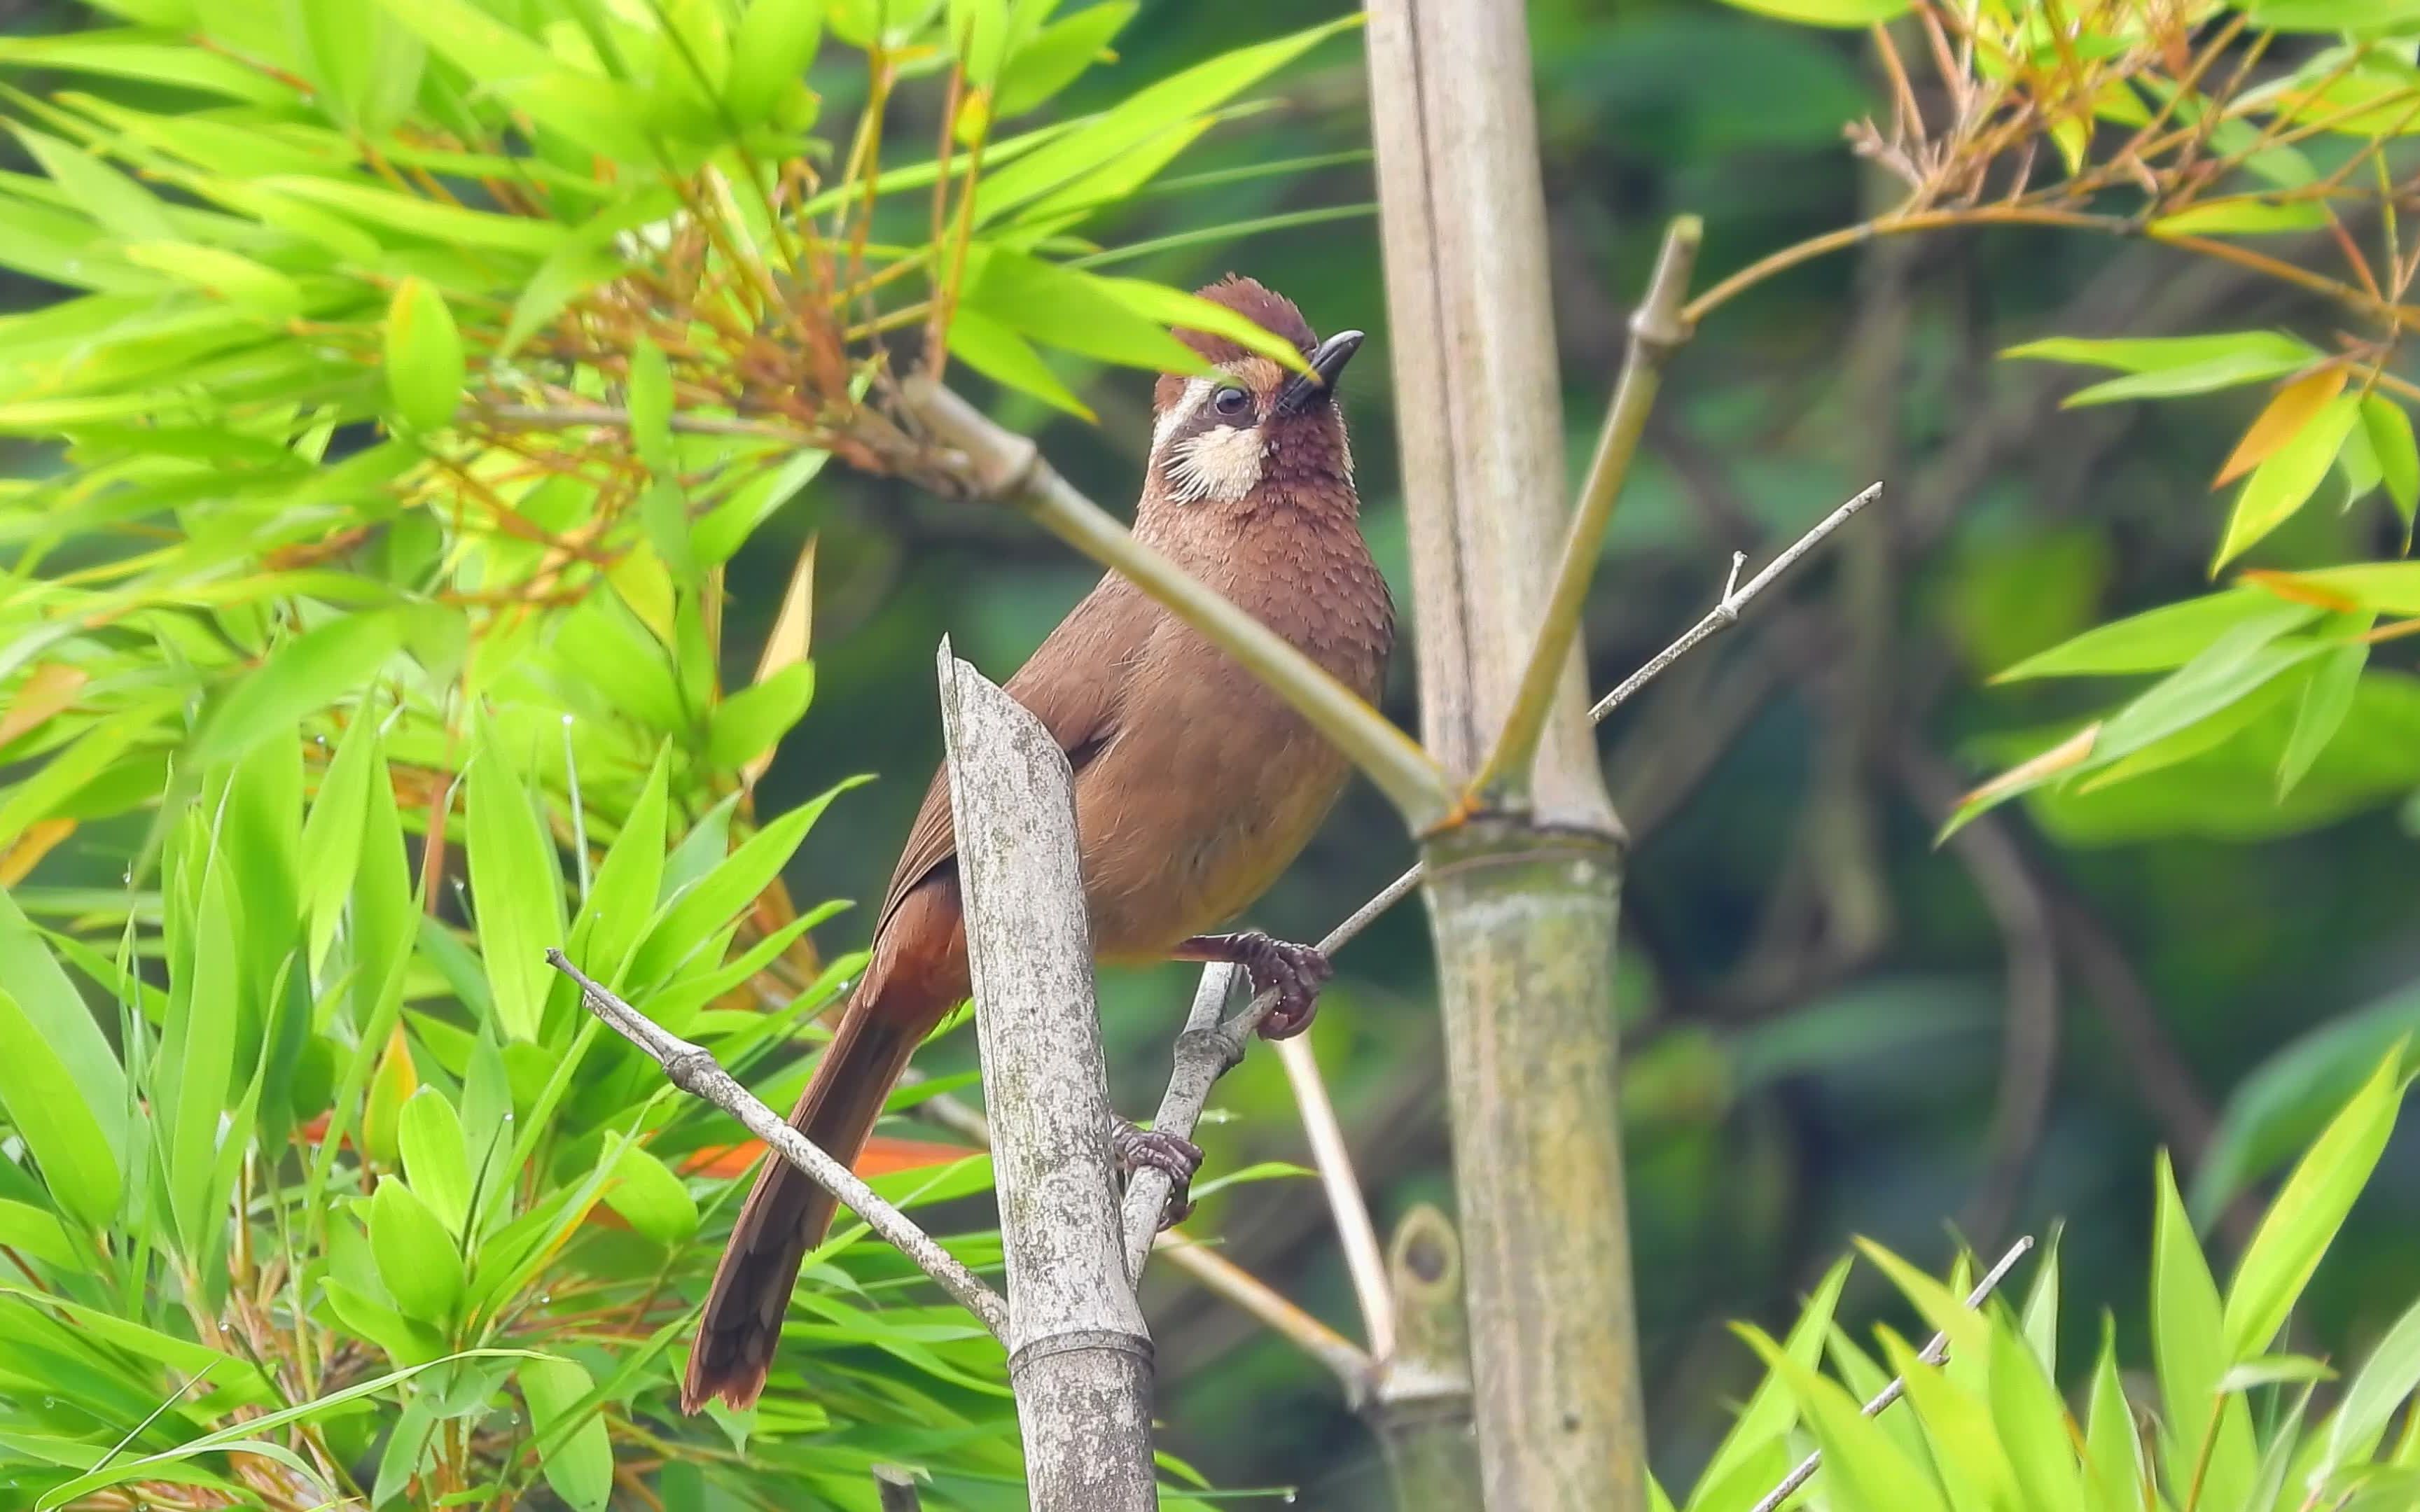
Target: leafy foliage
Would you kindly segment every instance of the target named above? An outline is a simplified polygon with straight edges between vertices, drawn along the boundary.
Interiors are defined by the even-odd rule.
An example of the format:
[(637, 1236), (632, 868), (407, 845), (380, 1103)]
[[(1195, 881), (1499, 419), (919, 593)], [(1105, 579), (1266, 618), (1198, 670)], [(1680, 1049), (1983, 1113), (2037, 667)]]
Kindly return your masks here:
[[(2149, 1295), (2154, 1396), (2121, 1374), (2112, 1323), (2104, 1318), (2098, 1352), (2071, 1399), (2059, 1390), (2057, 1243), (2049, 1245), (2021, 1304), (1997, 1296), (1970, 1312), (1957, 1291), (1877, 1244), (1863, 1247), (1929, 1331), (1947, 1340), (1947, 1361), (1930, 1362), (1887, 1324), (1875, 1328), (1881, 1366), (1832, 1321), (1849, 1265), (1837, 1265), (1818, 1288), (1785, 1342), (1745, 1324), (1738, 1331), (1770, 1370), (1683, 1504), (1687, 1512), (1746, 1512), (1807, 1452), (1823, 1458), (1808, 1488), (1787, 1504), (1852, 1512), (2032, 1508), (2039, 1512), (2384, 1507), (2407, 1504), (2420, 1480), (2420, 1419), (2408, 1409), (2420, 1381), (2420, 1305), (2406, 1314), (2360, 1365), (2340, 1371), (2320, 1360), (2274, 1351), (2289, 1315), (2377, 1165), (2410, 1082), (2399, 1043), (2338, 1111), (2278, 1193), (2222, 1294), (2195, 1239), (2164, 1156), (2153, 1180), (2158, 1219)], [(1885, 1373), (1905, 1381), (1906, 1405), (1871, 1417), (1858, 1408)], [(2335, 1405), (2312, 1415), (2324, 1388)], [(1828, 1352), (1838, 1378), (1819, 1369)]]
[[(1001, 0), (887, 8), (787, 0), (531, 7), (509, 0), (315, 0), (271, 8), (126, 0), (100, 30), (0, 40), (0, 72), (56, 86), (6, 92), (7, 123), (36, 172), (0, 174), (0, 265), (69, 295), (0, 322), (0, 434), (60, 442), (64, 469), (0, 490), (0, 880), (15, 886), (73, 835), (131, 842), (123, 892), (19, 886), (0, 911), (1, 1242), (22, 1264), (0, 1367), (0, 1482), (44, 1506), (94, 1496), (169, 1505), (508, 1504), (542, 1484), (567, 1506), (599, 1508), (635, 1484), (676, 1506), (782, 1489), (781, 1504), (865, 1505), (876, 1458), (920, 1465), (941, 1505), (1016, 1503), (1016, 1443), (998, 1345), (852, 1226), (814, 1255), (794, 1314), (814, 1389), (784, 1374), (753, 1412), (691, 1421), (669, 1407), (714, 1222), (758, 1151), (716, 1142), (706, 1114), (585, 1015), (541, 954), (554, 943), (786, 1103), (806, 1068), (771, 1059), (831, 1003), (857, 959), (821, 960), (780, 874), (838, 789), (778, 815), (758, 814), (754, 783), (814, 699), (812, 536), (751, 677), (726, 687), (725, 564), (834, 458), (880, 474), (930, 472), (894, 416), (894, 332), (1009, 390), (1079, 409), (1052, 360), (1190, 366), (1169, 325), (1204, 322), (1299, 363), (1284, 343), (1176, 289), (1094, 270), (1118, 255), (1083, 234), (1338, 24), (1212, 54), (1091, 116), (1043, 119), (1136, 11)], [(987, 1160), (923, 1146), (892, 1152), (885, 1195), (921, 1207), (988, 1187)], [(946, 131), (921, 153), (883, 142), (886, 100), (906, 87), (946, 100)], [(862, 73), (855, 120), (826, 113), (827, 87)], [(997, 1265), (996, 1237), (952, 1240), (970, 1264)]]
[[(0, 901), (11, 990), (0, 1020), (0, 1103), (26, 1157), (0, 1168), (6, 1231), (24, 1281), (0, 1293), (17, 1321), (0, 1346), (0, 1373), (18, 1412), (0, 1445), (0, 1477), (42, 1507), (123, 1486), (183, 1504), (320, 1505), (330, 1498), (510, 1500), (542, 1477), (567, 1505), (603, 1507), (627, 1458), (678, 1461), (712, 1482), (746, 1461), (848, 1503), (869, 1459), (904, 1454), (978, 1483), (1016, 1470), (998, 1346), (973, 1323), (900, 1293), (910, 1273), (882, 1249), (837, 1235), (807, 1283), (818, 1390), (693, 1427), (670, 1408), (690, 1311), (684, 1284), (706, 1262), (700, 1201), (733, 1192), (707, 1113), (582, 1011), (566, 983), (521, 969), (558, 928), (565, 880), (509, 736), (482, 724), (472, 765), (468, 897), (475, 932), (440, 922), (417, 894), (380, 720), (365, 710), (306, 807), (302, 742), (291, 731), (197, 777), (198, 798), (169, 824), (159, 887), (63, 933)], [(719, 810), (664, 857), (663, 762), (658, 762), (630, 826), (578, 892), (584, 943), (670, 1025), (745, 1068), (832, 1001), (853, 960), (839, 962), (777, 1013), (724, 1006), (770, 949), (723, 963), (739, 918), (825, 806), (818, 798), (724, 856)], [(988, 1182), (987, 1162), (884, 1177), (893, 1198), (925, 1204)], [(117, 1004), (114, 1044), (85, 1011), (76, 977)], [(997, 1262), (997, 1239), (976, 1234), (954, 1242), (976, 1263)], [(313, 865), (305, 836), (349, 855), (335, 870)], [(83, 943), (102, 923), (118, 933), (114, 951)]]

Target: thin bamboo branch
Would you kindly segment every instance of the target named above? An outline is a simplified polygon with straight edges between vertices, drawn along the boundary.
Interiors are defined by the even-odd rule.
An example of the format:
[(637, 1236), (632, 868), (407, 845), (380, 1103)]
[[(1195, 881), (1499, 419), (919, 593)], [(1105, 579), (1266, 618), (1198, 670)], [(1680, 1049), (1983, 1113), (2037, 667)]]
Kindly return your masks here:
[(547, 951), (548, 962), (578, 984), (589, 1010), (663, 1068), (671, 1084), (728, 1112), (773, 1151), (828, 1191), (983, 1322), (991, 1333), (1006, 1341), (1009, 1325), (1009, 1304), (923, 1229), (741, 1086), (704, 1048), (675, 1036), (575, 966), (559, 949)]
[(1202, 1243), (1173, 1230), (1159, 1235), (1156, 1251), (1289, 1341), (1336, 1377), (1350, 1398), (1366, 1393), (1378, 1364), (1371, 1354), (1270, 1288), (1266, 1283)]
[(1307, 1035), (1277, 1041), (1280, 1059), (1287, 1075), (1337, 1230), (1345, 1264), (1364, 1321), (1370, 1352), (1383, 1362), (1393, 1358), (1396, 1346), (1396, 1309), (1386, 1259), (1339, 1120)]
[(1452, 787), (1436, 763), (1415, 742), (1271, 629), (1145, 545), (1056, 472), (1031, 440), (1002, 429), (944, 386), (915, 376), (903, 383), (907, 404), (932, 437), (964, 459), (954, 472), (977, 496), (1015, 506), (1090, 557), (1123, 575), (1282, 697), (1365, 773), (1397, 808), (1414, 832), (1424, 832), (1448, 817), (1453, 804)]
[(1698, 645), (1737, 624), (1745, 608), (1782, 575), (1851, 518), (1881, 496), (1884, 485), (1878, 481), (1836, 509), (1776, 557), (1745, 584), (1729, 590), (1709, 613), (1597, 702), (1590, 710), (1590, 720), (1600, 722)]
[[(2019, 1238), (1963, 1301), (1969, 1311), (1979, 1307), (2014, 1266), (2033, 1247), (2034, 1240), (2029, 1236)], [(1821, 1454), (1809, 1454), (1784, 1479), (1754, 1505), (1750, 1512), (1775, 1512), (1816, 1473), (1821, 1464)], [(1900, 1399), (1905, 1389), (1904, 1378), (1895, 1378), (1863, 1407), (1863, 1416), (1874, 1417)], [(1947, 1332), (1935, 1334), (1917, 1357), (1925, 1363), (1937, 1365), (1947, 1358), (1950, 1342)]]
[(1530, 771), (1564, 668), (1578, 635), (1587, 599), (1603, 555), (1603, 539), (1668, 365), (1691, 334), (1681, 312), (1704, 230), (1699, 218), (1683, 215), (1669, 225), (1646, 294), (1630, 320), (1630, 349), (1570, 522), (1533, 645), (1504, 723), (1469, 790), (1490, 808), (1526, 804)]

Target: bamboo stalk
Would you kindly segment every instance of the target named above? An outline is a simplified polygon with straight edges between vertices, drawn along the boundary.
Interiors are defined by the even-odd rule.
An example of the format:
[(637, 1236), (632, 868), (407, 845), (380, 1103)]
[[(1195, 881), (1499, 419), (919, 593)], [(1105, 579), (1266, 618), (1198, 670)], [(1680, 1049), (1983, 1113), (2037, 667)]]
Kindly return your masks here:
[[(1522, 813), (1457, 812), (1463, 823), (1428, 832), (1421, 855), (1443, 1010), (1481, 1468), (1487, 1506), (1640, 1512), (1646, 1477), (1618, 1115), (1613, 969), (1620, 835), (1590, 732), (1583, 668), (1574, 640), (1554, 667)], [(1424, 743), (1461, 783), (1478, 775), (1516, 706), (1567, 521), (1559, 401), (1530, 62), (1522, 8), (1497, 0), (1370, 0), (1368, 49), (1394, 374), (1401, 411), (1424, 417), (1399, 433), (1412, 545)]]
[(1036, 1512), (1147, 1512), (1157, 1505), (1151, 1437), (1152, 1345), (1125, 1267), (1102, 1043), (1092, 977), (1092, 942), (1079, 867), (1071, 772), (1064, 754), (1033, 715), (952, 654), (945, 640), (938, 656), (942, 711), (981, 1058), (990, 1119), (1009, 1295), (1009, 1371), (1022, 1433), (1031, 1502)]

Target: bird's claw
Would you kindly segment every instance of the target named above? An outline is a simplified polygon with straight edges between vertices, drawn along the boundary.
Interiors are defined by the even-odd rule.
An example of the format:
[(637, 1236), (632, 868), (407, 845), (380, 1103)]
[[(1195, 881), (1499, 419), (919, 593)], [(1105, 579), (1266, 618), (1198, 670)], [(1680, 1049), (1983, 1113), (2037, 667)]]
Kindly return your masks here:
[(1313, 946), (1280, 940), (1256, 931), (1235, 937), (1241, 963), (1251, 975), (1255, 992), (1275, 988), (1280, 1000), (1263, 1019), (1258, 1030), (1264, 1038), (1275, 1041), (1295, 1037), (1308, 1028), (1315, 1016), (1320, 990), (1333, 975), (1333, 966), (1326, 955)]
[(1182, 1221), (1193, 1211), (1188, 1185), (1204, 1159), (1201, 1148), (1171, 1134), (1141, 1129), (1120, 1119), (1112, 1135), (1112, 1153), (1121, 1171), (1129, 1179), (1143, 1169), (1158, 1170), (1169, 1178), (1171, 1186), (1158, 1227), (1164, 1230)]

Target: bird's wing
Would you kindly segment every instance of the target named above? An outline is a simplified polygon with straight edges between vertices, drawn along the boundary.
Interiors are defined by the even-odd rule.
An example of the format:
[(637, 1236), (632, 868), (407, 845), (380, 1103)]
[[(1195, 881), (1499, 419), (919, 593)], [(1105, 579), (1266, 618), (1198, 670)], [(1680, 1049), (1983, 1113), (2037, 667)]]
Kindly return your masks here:
[[(1041, 721), (1078, 773), (1113, 735), (1128, 671), (1125, 658), (1140, 649), (1148, 633), (1149, 601), (1112, 573), (1068, 614), (1003, 688)], [(954, 859), (955, 844), (946, 766), (934, 774), (874, 924), (876, 936), (906, 896), (938, 869)]]

